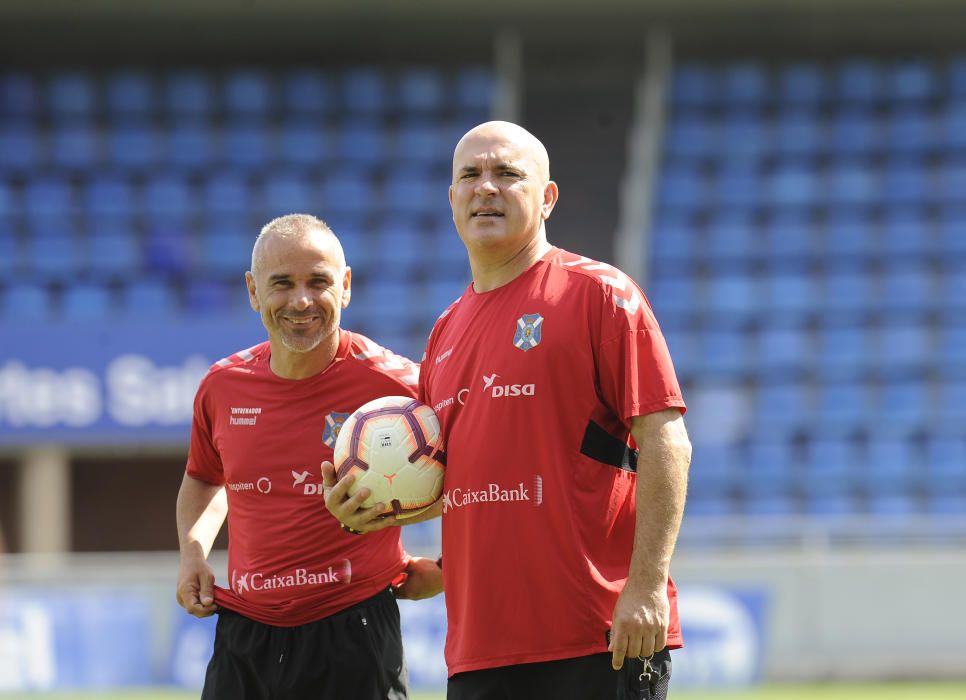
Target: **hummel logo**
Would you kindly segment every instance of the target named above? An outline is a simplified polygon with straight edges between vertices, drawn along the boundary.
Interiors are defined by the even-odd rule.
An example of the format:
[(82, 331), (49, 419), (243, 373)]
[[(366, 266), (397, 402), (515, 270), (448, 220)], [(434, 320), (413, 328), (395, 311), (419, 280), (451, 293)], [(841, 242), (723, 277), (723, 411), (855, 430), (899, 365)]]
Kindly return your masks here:
[(483, 377), (484, 385), (483, 390), (485, 391), (491, 388), (495, 380), (499, 375), (495, 373), (488, 376), (484, 375)]
[(305, 482), (307, 478), (311, 475), (309, 471), (304, 471), (300, 473), (293, 470), (292, 469), (291, 473), (294, 479), (293, 488), (294, 488)]

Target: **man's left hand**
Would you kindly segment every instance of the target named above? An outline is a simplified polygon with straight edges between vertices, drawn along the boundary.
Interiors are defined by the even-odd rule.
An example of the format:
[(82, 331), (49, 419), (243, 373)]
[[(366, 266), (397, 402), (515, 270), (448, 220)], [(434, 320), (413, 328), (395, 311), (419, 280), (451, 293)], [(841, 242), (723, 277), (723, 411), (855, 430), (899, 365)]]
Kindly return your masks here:
[(397, 598), (417, 600), (433, 597), (443, 591), (443, 582), (442, 571), (435, 561), (428, 558), (412, 557), (407, 565), (406, 576), (402, 583), (392, 589)]
[(666, 647), (670, 612), (670, 605), (667, 595), (667, 585), (665, 581), (657, 590), (644, 585), (634, 583), (629, 579), (615, 606), (608, 650), (612, 652), (612, 665), (615, 670), (622, 668), (625, 658), (648, 657)]
[(380, 503), (365, 509), (362, 504), (370, 495), (370, 490), (364, 487), (349, 497), (348, 490), (355, 478), (351, 473), (337, 481), (334, 466), (329, 462), (323, 462), (321, 466), (323, 477), (324, 498), (327, 509), (344, 527), (359, 534), (375, 531), (400, 524), (394, 515), (385, 515), (385, 505)]

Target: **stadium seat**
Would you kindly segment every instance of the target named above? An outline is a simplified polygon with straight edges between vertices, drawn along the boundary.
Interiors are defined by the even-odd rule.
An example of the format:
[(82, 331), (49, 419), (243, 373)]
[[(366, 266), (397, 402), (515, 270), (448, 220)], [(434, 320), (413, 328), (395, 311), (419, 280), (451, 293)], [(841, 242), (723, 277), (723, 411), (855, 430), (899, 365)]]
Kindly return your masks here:
[(696, 209), (703, 204), (708, 191), (708, 182), (699, 168), (687, 166), (668, 169), (659, 176), (658, 189), (658, 199), (663, 207), (688, 211)]
[(142, 170), (150, 168), (158, 162), (160, 153), (160, 145), (158, 134), (153, 127), (145, 123), (132, 123), (116, 124), (107, 135), (108, 155), (111, 163), (121, 169)]
[(82, 72), (54, 73), (49, 79), (47, 94), (47, 105), (50, 115), (55, 119), (70, 117), (88, 117), (96, 110), (96, 88), (90, 75)]
[(202, 318), (209, 318), (213, 314), (224, 314), (243, 310), (240, 301), (244, 294), (240, 286), (231, 288), (226, 284), (217, 280), (193, 280), (188, 283), (185, 290), (185, 300), (184, 311), (187, 316), (196, 316)]
[(35, 77), (29, 73), (21, 72), (13, 72), (9, 71), (0, 74), (0, 104), (5, 114), (18, 118), (31, 117), (37, 112), (39, 105), (39, 91)]
[(800, 512), (798, 501), (790, 494), (783, 493), (770, 495), (746, 498), (741, 507), (742, 514), (749, 516), (782, 517), (794, 516)]
[(48, 289), (44, 286), (34, 283), (17, 282), (6, 287), (0, 300), (2, 300), (3, 318), (8, 321), (21, 321), (33, 323), (44, 320), (50, 319), (53, 315), (54, 306)]
[(824, 520), (854, 516), (858, 508), (856, 500), (852, 495), (841, 493), (826, 493), (819, 492), (807, 494), (804, 500), (804, 511), (806, 515), (819, 517)]
[(229, 169), (229, 170), (211, 172), (208, 179), (204, 184), (204, 205), (207, 212), (237, 214), (247, 211), (255, 199), (253, 190), (247, 178)]
[(26, 182), (23, 191), (23, 205), (28, 218), (35, 221), (68, 216), (73, 214), (75, 209), (73, 185), (66, 178), (58, 177), (40, 177)]
[(327, 178), (322, 185), (322, 200), (329, 217), (334, 213), (347, 213), (358, 214), (371, 211), (376, 203), (376, 193), (372, 180), (363, 170), (346, 169)]
[(20, 264), (20, 255), (18, 241), (11, 232), (0, 230), (0, 275), (10, 276)]
[[(828, 428), (839, 427), (843, 429), (862, 424), (870, 416), (871, 400), (868, 386), (862, 381), (843, 379), (825, 381), (817, 386), (817, 419)], [(828, 359), (823, 356), (821, 361), (828, 366)]]
[(966, 132), (961, 127), (966, 117), (966, 94), (957, 101), (948, 103), (945, 108), (941, 108), (937, 117), (939, 134), (937, 137), (942, 151), (949, 154), (962, 155), (966, 148)]
[(966, 380), (961, 375), (942, 382), (938, 385), (939, 398), (938, 403), (938, 422), (947, 423), (954, 427), (961, 428), (966, 417)]
[(342, 76), (342, 94), (344, 107), (350, 115), (379, 115), (389, 108), (388, 89), (385, 77), (380, 70), (373, 68), (358, 68), (345, 71)]
[(790, 441), (780, 435), (776, 437), (765, 437), (752, 440), (749, 446), (746, 467), (741, 473), (738, 486), (746, 498), (757, 498), (781, 495), (790, 495), (794, 493), (798, 459)]
[(465, 286), (469, 276), (469, 268), (465, 248), (455, 229), (452, 220), (444, 217), (439, 217), (433, 226), (425, 242), (426, 247), (424, 253), (427, 257), (430, 274), (430, 283), (435, 279), (454, 281), (458, 282), (460, 293)]
[(736, 211), (757, 207), (762, 202), (764, 190), (760, 169), (756, 165), (738, 162), (729, 164), (718, 172), (712, 195), (708, 199), (721, 209)]
[(931, 417), (932, 403), (928, 385), (920, 379), (893, 379), (885, 382), (881, 385), (876, 405), (869, 416), (881, 419), (894, 426), (913, 427), (925, 426)]
[(441, 110), (445, 96), (444, 79), (438, 70), (429, 68), (412, 68), (403, 72), (398, 82), (399, 105), (405, 111), (411, 113), (435, 113)]
[(132, 117), (138, 119), (149, 118), (157, 108), (152, 77), (142, 72), (126, 70), (113, 74), (106, 80), (105, 89), (105, 99), (107, 112), (114, 120), (119, 118), (126, 119)]
[(317, 118), (332, 111), (335, 106), (335, 99), (329, 79), (319, 70), (308, 68), (303, 68), (289, 72), (282, 79), (282, 97), (285, 113), (302, 117)]
[(799, 324), (807, 320), (819, 312), (819, 290), (817, 276), (809, 272), (790, 272), (767, 275), (762, 284), (763, 307), (769, 324), (783, 326)]
[(885, 377), (907, 376), (914, 374), (922, 376), (933, 363), (934, 352), (931, 328), (925, 323), (909, 322), (905, 323), (892, 323), (882, 328), (869, 356), (869, 366), (875, 366)]
[(766, 182), (768, 199), (773, 206), (783, 208), (798, 208), (814, 206), (819, 199), (822, 192), (821, 187), (821, 181), (815, 168), (806, 161), (796, 161), (785, 161), (778, 164)]
[(400, 171), (390, 171), (385, 179), (382, 194), (382, 206), (387, 212), (400, 213), (407, 215), (432, 214), (449, 210), (447, 197), (447, 183), (439, 181), (428, 173), (420, 173), (411, 166)]
[(779, 70), (777, 78), (777, 93), (781, 104), (790, 104), (815, 105), (827, 99), (829, 90), (826, 79), (820, 66), (814, 63), (799, 62), (787, 65)]
[(311, 121), (293, 121), (283, 124), (278, 134), (278, 156), (282, 163), (307, 168), (317, 168), (330, 157), (330, 148), (327, 142), (327, 138), (322, 128), (318, 123)]
[(885, 130), (885, 143), (891, 152), (913, 155), (922, 155), (932, 150), (937, 146), (939, 133), (938, 126), (931, 114), (923, 107), (904, 107), (893, 112), (886, 121)]
[(687, 275), (673, 278), (657, 279), (647, 285), (645, 291), (648, 298), (660, 318), (695, 313), (702, 310), (703, 298), (698, 282)]
[(372, 167), (382, 162), (387, 152), (388, 145), (386, 131), (381, 127), (374, 124), (354, 122), (342, 128), (337, 137), (337, 154), (346, 164), (362, 167)]
[[(762, 247), (769, 270), (773, 276), (780, 270), (804, 274), (804, 268), (818, 254), (820, 237), (819, 232), (806, 214), (802, 212), (775, 213), (762, 228)], [(809, 274), (809, 279), (814, 280), (815, 274)]]
[(272, 140), (273, 135), (266, 124), (258, 122), (234, 122), (227, 124), (222, 134), (222, 154), (224, 162), (232, 167), (250, 169), (260, 169), (266, 167), (272, 159), (275, 151)]
[(887, 76), (887, 94), (890, 100), (896, 102), (923, 102), (935, 98), (939, 93), (939, 75), (935, 67), (925, 60), (910, 60), (898, 63)]
[(171, 216), (181, 218), (187, 218), (195, 214), (197, 207), (195, 191), (186, 178), (171, 174), (150, 176), (144, 184), (143, 193), (143, 201), (146, 212), (150, 215), (156, 217)]
[(686, 107), (705, 107), (714, 103), (719, 99), (721, 86), (719, 78), (709, 69), (704, 66), (696, 64), (685, 64), (676, 69), (672, 77), (670, 98), (672, 105)]
[(291, 171), (274, 171), (262, 182), (261, 200), (262, 208), (267, 214), (266, 219), (290, 213), (317, 213), (323, 211), (319, 197), (315, 192), (315, 183), (307, 177)]
[[(936, 191), (927, 165), (923, 160), (906, 157), (890, 161), (883, 170), (882, 176), (882, 197), (889, 203), (893, 205), (921, 205), (935, 199)], [(912, 242), (917, 241), (914, 237)]]
[(958, 259), (961, 263), (966, 263), (966, 207), (958, 206), (951, 206), (943, 209), (940, 214), (936, 230), (937, 246), (937, 252), (943, 260), (949, 261)]
[(860, 458), (857, 447), (850, 439), (839, 437), (818, 437), (809, 442), (806, 452), (807, 456), (802, 473), (801, 487), (806, 494), (844, 497), (851, 495), (857, 480), (856, 476), (859, 470)]
[[(251, 267), (251, 250), (254, 239), (254, 233), (247, 230), (239, 224), (220, 226), (216, 229), (206, 232), (200, 239), (200, 255), (198, 262), (203, 270), (228, 278), (235, 277), (240, 279), (244, 272)], [(198, 292), (204, 296), (205, 292)]]
[(925, 507), (926, 513), (930, 516), (956, 516), (961, 517), (963, 513), (966, 513), (966, 496), (961, 493), (938, 493), (930, 495), (926, 500)]
[(720, 138), (716, 150), (720, 158), (726, 162), (748, 162), (755, 163), (771, 148), (771, 135), (768, 122), (764, 121), (758, 112), (744, 109), (737, 109), (726, 114), (720, 125)]
[(718, 136), (717, 125), (703, 115), (689, 115), (680, 117), (674, 117), (669, 125), (665, 147), (673, 163), (683, 158), (692, 160), (706, 157), (714, 151)]
[(135, 192), (128, 178), (114, 174), (99, 174), (88, 180), (82, 195), (83, 206), (87, 213), (95, 217), (110, 217), (124, 218), (130, 216), (141, 208), (141, 202), (139, 197)]
[(719, 269), (726, 263), (739, 263), (743, 265), (749, 260), (759, 254), (761, 247), (759, 231), (752, 217), (743, 212), (733, 214), (725, 212), (714, 217), (707, 223), (706, 246), (709, 261), (714, 268)]
[(467, 286), (469, 278), (468, 270), (463, 280), (453, 277), (446, 279), (429, 279), (422, 287), (427, 309), (431, 309), (434, 314), (439, 315), (454, 301), (461, 297)]
[[(849, 207), (859, 207), (871, 205), (877, 201), (881, 195), (881, 172), (869, 162), (849, 159), (833, 162), (827, 174), (824, 190), (830, 204)], [(831, 249), (832, 254), (836, 253), (836, 249)]]
[(817, 113), (796, 107), (779, 112), (775, 119), (773, 127), (773, 141), (776, 154), (783, 157), (792, 157), (804, 159), (808, 159), (820, 154), (828, 148), (826, 131), (823, 123)]
[(870, 155), (880, 149), (882, 138), (878, 119), (873, 112), (867, 110), (847, 109), (834, 115), (829, 126), (829, 135), (830, 146), (834, 154), (841, 157), (861, 157)]
[(165, 99), (167, 110), (171, 113), (177, 115), (188, 115), (198, 117), (207, 115), (215, 107), (210, 78), (205, 72), (193, 70), (174, 72), (167, 77), (165, 88)]
[(180, 308), (176, 292), (170, 284), (156, 280), (136, 280), (127, 285), (124, 291), (122, 301), (122, 313), (132, 319), (140, 319), (147, 318), (163, 320), (174, 318), (179, 314)]
[(223, 87), (224, 93), (223, 103), (228, 112), (238, 115), (255, 116), (262, 116), (271, 111), (275, 104), (271, 79), (264, 71), (249, 69), (230, 72), (225, 78)]
[(781, 378), (772, 379), (767, 376), (761, 377), (756, 387), (754, 416), (756, 424), (769, 427), (769, 429), (790, 431), (809, 423), (814, 418), (814, 408), (812, 402), (810, 385), (800, 380), (785, 380)]
[[(872, 274), (864, 269), (854, 270), (844, 269), (831, 271), (825, 275), (823, 297), (826, 315), (852, 316), (865, 314), (879, 303)], [(841, 239), (850, 238), (848, 247), (843, 240), (839, 240), (835, 246), (838, 256), (854, 255), (857, 261), (866, 249), (864, 239), (856, 240), (860, 233), (841, 230), (836, 236)]]
[(809, 369), (815, 356), (811, 340), (811, 334), (802, 326), (784, 327), (766, 326), (759, 332), (758, 345), (759, 366), (761, 376), (771, 379), (775, 377), (801, 376)]
[(707, 311), (716, 316), (720, 315), (746, 317), (754, 315), (760, 308), (762, 300), (759, 281), (755, 276), (750, 273), (737, 272), (711, 275), (707, 282)]
[(76, 269), (81, 267), (82, 260), (75, 238), (69, 231), (61, 232), (55, 231), (29, 236), (27, 240), (26, 257), (27, 267), (35, 273), (44, 276), (69, 278)]
[(99, 276), (118, 276), (135, 277), (141, 267), (140, 241), (128, 227), (116, 225), (109, 227), (102, 225), (94, 228), (86, 239), (86, 267)]
[(193, 267), (194, 253), (188, 234), (188, 225), (184, 222), (173, 221), (169, 222), (158, 221), (153, 223), (145, 242), (144, 257), (146, 270), (151, 273), (178, 275), (186, 273)]
[(204, 123), (189, 120), (174, 122), (166, 134), (164, 152), (167, 163), (176, 168), (186, 170), (199, 170), (210, 163), (214, 157), (214, 138)]
[(881, 301), (884, 307), (897, 314), (909, 312), (922, 314), (934, 310), (938, 305), (933, 289), (933, 272), (928, 266), (921, 264), (904, 264), (898, 263), (884, 269), (881, 281)]
[(925, 445), (924, 470), (921, 481), (927, 493), (937, 495), (958, 493), (966, 496), (966, 440), (962, 434), (943, 435), (934, 433), (927, 436)]
[(909, 437), (892, 431), (883, 433), (874, 433), (870, 438), (867, 448), (865, 473), (862, 478), (863, 491), (873, 495), (900, 494), (909, 491), (924, 471), (921, 457)]
[(51, 161), (54, 166), (68, 170), (84, 172), (93, 168), (98, 165), (102, 155), (99, 135), (91, 125), (80, 123), (54, 126), (49, 135)]
[[(966, 326), (947, 323), (941, 329), (938, 341), (939, 369), (945, 376), (951, 378), (966, 377), (966, 354), (963, 350), (966, 346)], [(961, 413), (966, 417), (966, 405)], [(966, 392), (961, 396), (966, 401)]]
[(115, 310), (114, 300), (110, 289), (102, 284), (92, 283), (77, 283), (65, 288), (61, 306), (62, 317), (66, 320), (75, 321), (102, 321), (108, 319)]
[[(919, 207), (896, 207), (885, 210), (882, 222), (881, 244), (883, 254), (889, 258), (901, 261), (909, 261), (935, 254), (939, 247), (933, 234), (933, 227), (924, 210)], [(926, 286), (932, 286), (930, 278)], [(934, 298), (931, 291), (929, 297)]]
[[(384, 221), (373, 230), (372, 243), (374, 248), (373, 257), (374, 262), (379, 268), (382, 276), (389, 280), (401, 280), (414, 282), (423, 266), (425, 258), (423, 248), (425, 236), (416, 217), (399, 214), (391, 210)], [(411, 314), (411, 309), (405, 313)]]
[(764, 102), (766, 98), (770, 97), (772, 91), (769, 82), (769, 77), (762, 65), (755, 62), (742, 62), (729, 65), (724, 68), (720, 77), (722, 93), (729, 104), (737, 104), (748, 103), (754, 105)]
[(489, 117), (491, 108), (491, 99), (495, 91), (493, 74), (485, 68), (470, 67), (462, 70), (457, 74), (455, 90), (457, 104), (463, 112), (467, 114), (471, 121), (481, 121)]
[(706, 329), (699, 338), (698, 351), (694, 359), (694, 370), (704, 376), (739, 378), (743, 376), (757, 359), (750, 351), (749, 338), (744, 331), (733, 329)]
[(858, 103), (862, 104), (875, 102), (883, 98), (886, 90), (885, 70), (881, 65), (873, 61), (864, 59), (853, 59), (844, 62), (835, 68), (836, 98), (845, 103)]
[(704, 232), (695, 224), (692, 216), (677, 211), (673, 212), (664, 211), (652, 224), (651, 241), (651, 267), (655, 273), (659, 271), (669, 272), (673, 270), (688, 271), (698, 262), (703, 259), (706, 249), (704, 242)]
[(1, 179), (0, 180), (0, 232), (6, 238), (8, 230), (12, 236), (12, 228), (11, 223), (14, 217), (20, 214), (19, 196), (17, 197), (14, 187)]
[(939, 193), (945, 204), (961, 204), (966, 203), (966, 158), (959, 157), (943, 160), (938, 169), (937, 176)]
[(735, 447), (729, 443), (704, 441), (698, 439), (692, 446), (692, 463), (695, 467), (694, 478), (689, 485), (689, 495), (692, 493), (699, 498), (704, 497), (726, 500), (738, 484), (742, 477), (740, 469), (742, 461), (736, 453)]
[(892, 493), (881, 495), (874, 495), (868, 499), (866, 509), (868, 514), (879, 517), (892, 519), (899, 518), (904, 518), (916, 515), (921, 512), (922, 508), (917, 498), (911, 494)]
[(29, 124), (13, 123), (5, 123), (0, 126), (0, 171), (27, 172), (41, 165), (41, 161), (44, 157), (40, 135), (35, 127)]

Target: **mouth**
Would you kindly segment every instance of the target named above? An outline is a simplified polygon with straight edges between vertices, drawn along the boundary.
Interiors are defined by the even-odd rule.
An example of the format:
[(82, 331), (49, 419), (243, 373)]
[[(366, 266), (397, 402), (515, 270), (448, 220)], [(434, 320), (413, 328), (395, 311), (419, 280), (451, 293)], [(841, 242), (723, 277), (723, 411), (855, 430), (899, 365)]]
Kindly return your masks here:
[(497, 210), (493, 209), (488, 209), (484, 208), (475, 211), (471, 213), (471, 218), (501, 218), (505, 215), (503, 213)]
[(296, 328), (303, 328), (308, 327), (315, 323), (319, 318), (316, 316), (306, 316), (302, 317), (284, 316), (280, 319), (288, 324)]

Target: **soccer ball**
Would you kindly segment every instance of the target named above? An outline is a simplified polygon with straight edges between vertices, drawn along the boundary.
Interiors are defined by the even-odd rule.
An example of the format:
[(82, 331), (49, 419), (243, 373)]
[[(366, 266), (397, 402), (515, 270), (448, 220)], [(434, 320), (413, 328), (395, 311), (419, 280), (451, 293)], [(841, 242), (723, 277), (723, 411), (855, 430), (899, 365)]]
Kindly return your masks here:
[(350, 497), (363, 487), (370, 488), (371, 494), (362, 505), (367, 508), (383, 502), (386, 506), (384, 515), (394, 515), (399, 518), (411, 517), (427, 509), (438, 499), (442, 490), (444, 466), (437, 458), (437, 448), (440, 436), (440, 424), (432, 408), (410, 397), (388, 396), (366, 403), (349, 416), (341, 427), (334, 446), (334, 463), (339, 479), (350, 473), (356, 477), (349, 490)]

